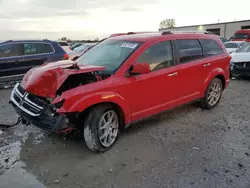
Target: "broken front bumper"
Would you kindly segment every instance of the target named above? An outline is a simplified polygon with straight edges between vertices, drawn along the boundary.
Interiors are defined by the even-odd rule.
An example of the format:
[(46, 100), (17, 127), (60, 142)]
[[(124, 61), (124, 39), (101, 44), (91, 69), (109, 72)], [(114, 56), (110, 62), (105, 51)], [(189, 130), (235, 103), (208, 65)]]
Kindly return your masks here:
[(250, 62), (242, 62), (240, 63), (231, 63), (230, 66), (230, 74), (233, 76), (250, 76)]
[(23, 119), (29, 123), (34, 125), (42, 129), (49, 131), (60, 131), (69, 128), (68, 120), (67, 119), (65, 115), (61, 115), (57, 113), (53, 112), (52, 106), (47, 102), (39, 97), (31, 94), (26, 91), (25, 90), (22, 86), (22, 85), (18, 83), (15, 86), (11, 93), (10, 102), (13, 106), (15, 110)]

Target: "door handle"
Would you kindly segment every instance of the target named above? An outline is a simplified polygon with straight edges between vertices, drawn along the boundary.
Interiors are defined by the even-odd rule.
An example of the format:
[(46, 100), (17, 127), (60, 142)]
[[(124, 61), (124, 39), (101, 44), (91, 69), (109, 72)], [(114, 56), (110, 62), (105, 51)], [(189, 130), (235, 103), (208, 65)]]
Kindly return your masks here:
[(211, 63), (208, 63), (203, 65), (205, 67), (207, 67), (211, 65)]
[(168, 74), (168, 76), (175, 76), (179, 74), (176, 72)]

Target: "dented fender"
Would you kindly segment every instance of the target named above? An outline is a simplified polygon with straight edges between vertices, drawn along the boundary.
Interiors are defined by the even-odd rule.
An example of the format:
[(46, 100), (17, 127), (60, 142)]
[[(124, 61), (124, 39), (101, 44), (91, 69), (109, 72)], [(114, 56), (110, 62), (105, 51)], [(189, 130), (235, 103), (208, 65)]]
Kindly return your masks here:
[[(123, 112), (124, 114), (125, 122), (126, 124), (130, 122), (131, 121), (130, 116), (130, 109), (128, 104), (123, 97), (118, 94), (114, 92), (100, 92), (91, 95), (81, 96), (83, 97), (72, 98), (66, 99), (63, 105), (60, 109), (57, 110), (58, 113), (80, 112), (82, 112), (88, 108), (88, 107), (101, 103), (108, 102), (113, 103), (119, 106)], [(64, 100), (64, 98), (62, 97), (57, 97), (53, 102), (54, 104)]]

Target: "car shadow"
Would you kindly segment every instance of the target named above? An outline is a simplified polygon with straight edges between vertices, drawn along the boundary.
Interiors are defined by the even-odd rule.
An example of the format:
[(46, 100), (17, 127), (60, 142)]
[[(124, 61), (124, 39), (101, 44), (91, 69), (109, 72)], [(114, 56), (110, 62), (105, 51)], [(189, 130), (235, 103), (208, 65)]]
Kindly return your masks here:
[(124, 130), (124, 134), (126, 135), (137, 134), (137, 132), (138, 132), (151, 127), (152, 126), (166, 126), (165, 122), (166, 123), (177, 118), (185, 115), (194, 111), (198, 111), (196, 110), (200, 108), (199, 107), (198, 103), (189, 103), (169, 110), (153, 116), (148, 118), (143, 119), (135, 123), (132, 123), (129, 127)]

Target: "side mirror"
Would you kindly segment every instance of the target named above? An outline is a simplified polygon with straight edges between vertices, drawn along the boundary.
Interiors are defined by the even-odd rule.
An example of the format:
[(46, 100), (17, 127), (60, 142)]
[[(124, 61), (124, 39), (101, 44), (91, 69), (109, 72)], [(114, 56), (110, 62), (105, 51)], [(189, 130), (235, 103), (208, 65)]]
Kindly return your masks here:
[(130, 71), (129, 70), (130, 75), (141, 74), (146, 74), (151, 72), (149, 64), (145, 63), (135, 63), (135, 64), (131, 66)]

